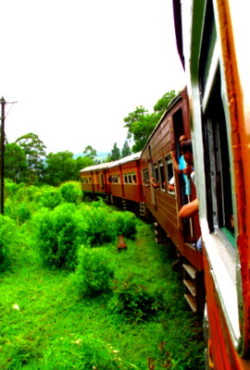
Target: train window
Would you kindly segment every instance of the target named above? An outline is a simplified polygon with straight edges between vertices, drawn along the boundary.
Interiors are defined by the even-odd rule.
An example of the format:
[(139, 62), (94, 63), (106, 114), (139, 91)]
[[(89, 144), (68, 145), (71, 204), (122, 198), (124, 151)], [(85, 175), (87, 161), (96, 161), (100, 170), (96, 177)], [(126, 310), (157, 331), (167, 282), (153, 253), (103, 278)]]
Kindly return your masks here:
[[(168, 185), (167, 188), (169, 194), (173, 195), (175, 194), (174, 189), (174, 176), (173, 163), (170, 155), (168, 155), (165, 159), (165, 164), (167, 176), (167, 180), (166, 180)], [(169, 186), (170, 185), (172, 186)]]
[(132, 181), (132, 177), (130, 173), (128, 176), (128, 181), (131, 185)]
[(132, 181), (133, 183), (137, 183), (137, 179), (135, 174), (133, 174), (132, 177)]
[(164, 169), (163, 162), (162, 160), (158, 162), (159, 173), (160, 179), (160, 189), (163, 191), (165, 191), (165, 185), (166, 181), (165, 178), (165, 174)]
[(144, 185), (148, 185), (149, 183), (149, 173), (148, 169), (144, 169), (143, 172), (143, 183)]
[(220, 82), (219, 71), (216, 77), (216, 82), (213, 88), (204, 116), (204, 130), (205, 144), (208, 149), (206, 161), (206, 165), (209, 170), (207, 173), (207, 185), (210, 190), (208, 193), (208, 201), (210, 205), (208, 208), (208, 218), (211, 232), (218, 228), (220, 228), (233, 244), (235, 244), (234, 237), (233, 211), (231, 178), (229, 150), (227, 135), (226, 122), (220, 90)]
[(126, 185), (128, 181), (127, 176), (128, 175), (124, 175), (124, 182)]

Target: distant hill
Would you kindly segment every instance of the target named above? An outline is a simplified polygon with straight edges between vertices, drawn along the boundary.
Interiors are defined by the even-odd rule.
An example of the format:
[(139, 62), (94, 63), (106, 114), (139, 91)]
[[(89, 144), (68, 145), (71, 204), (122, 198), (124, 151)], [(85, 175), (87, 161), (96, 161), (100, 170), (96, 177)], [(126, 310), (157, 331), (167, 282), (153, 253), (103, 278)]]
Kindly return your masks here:
[[(97, 156), (94, 158), (97, 160), (102, 162), (102, 161), (106, 159), (109, 153), (107, 152), (97, 152)], [(78, 158), (76, 157), (80, 157), (84, 156), (83, 153), (78, 153), (74, 154), (74, 159)]]
[(98, 160), (102, 161), (106, 159), (109, 153), (107, 152), (97, 152), (97, 156), (95, 158)]

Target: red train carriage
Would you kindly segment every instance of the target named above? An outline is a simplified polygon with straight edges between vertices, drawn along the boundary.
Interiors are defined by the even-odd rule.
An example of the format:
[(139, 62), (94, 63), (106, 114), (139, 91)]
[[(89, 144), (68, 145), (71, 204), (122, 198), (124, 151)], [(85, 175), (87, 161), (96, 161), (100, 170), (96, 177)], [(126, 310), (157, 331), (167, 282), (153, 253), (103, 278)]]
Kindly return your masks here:
[[(179, 211), (183, 204), (195, 198), (195, 190), (193, 186), (190, 196), (186, 196), (184, 191), (185, 187), (183, 179), (183, 175), (177, 175), (177, 173), (173, 168), (172, 158), (170, 153), (174, 147), (178, 158), (181, 154), (180, 149), (179, 139), (184, 133), (188, 139), (190, 137), (189, 118), (188, 101), (185, 89), (179, 95), (171, 104), (167, 111), (163, 116), (155, 129), (151, 135), (141, 155), (141, 163), (143, 178), (143, 190), (146, 204), (148, 208), (161, 227), (173, 241), (182, 257), (185, 258), (183, 264), (184, 272), (184, 281), (186, 288), (186, 292), (185, 297), (193, 310), (194, 312), (203, 310), (204, 294), (202, 269), (203, 271), (202, 254), (196, 249), (196, 242), (200, 235), (199, 225), (197, 216), (187, 220), (181, 221), (178, 216)], [(174, 175), (174, 189), (169, 189), (168, 185), (172, 180)]]
[(140, 157), (140, 153), (136, 153), (116, 161), (110, 166), (108, 171), (112, 197), (114, 202), (118, 203), (122, 202), (124, 208), (134, 209), (138, 207), (139, 204), (143, 203), (144, 199), (143, 197), (141, 176)]
[(188, 83), (192, 121), (191, 132), (194, 150), (200, 223), (204, 245), (203, 249), (207, 298), (207, 349), (208, 367), (218, 369), (250, 369), (250, 173), (249, 169), (250, 145), (250, 60), (248, 41), (250, 32), (249, 11), (249, 1), (238, 2), (234, 0), (191, 0), (187, 1), (173, 0), (178, 50), (184, 65)]
[(108, 179), (108, 170), (109, 166), (114, 162), (109, 162), (111, 163), (96, 164), (98, 165), (89, 166), (81, 170), (80, 173), (81, 186), (82, 190), (85, 194), (94, 195), (101, 195), (110, 194), (111, 190), (110, 189), (110, 185)]

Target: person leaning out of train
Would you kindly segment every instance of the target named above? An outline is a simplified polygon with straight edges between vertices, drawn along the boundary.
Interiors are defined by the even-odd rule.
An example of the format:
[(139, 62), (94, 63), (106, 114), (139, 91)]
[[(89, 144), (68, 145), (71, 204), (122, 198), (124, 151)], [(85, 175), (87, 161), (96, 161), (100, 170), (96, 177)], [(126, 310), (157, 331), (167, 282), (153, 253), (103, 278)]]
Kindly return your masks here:
[(153, 187), (154, 188), (159, 188), (159, 184), (155, 182), (154, 178), (152, 176), (150, 179), (150, 183)]
[(189, 176), (193, 170), (190, 166), (188, 166), (186, 161), (185, 160), (182, 150), (183, 145), (188, 141), (186, 135), (181, 135), (179, 138), (179, 143), (181, 152), (181, 156), (179, 158), (178, 162), (177, 162), (175, 150), (171, 150), (170, 154), (172, 159), (174, 168), (177, 174), (182, 174), (185, 185), (185, 195), (190, 197), (191, 189)]
[[(194, 176), (194, 168), (193, 157), (191, 140), (187, 140), (182, 146), (182, 151), (183, 155), (186, 165), (186, 173), (191, 179), (195, 187)], [(198, 212), (198, 200), (197, 198), (195, 199), (182, 207), (179, 213), (179, 217), (182, 218), (190, 217), (196, 212)]]
[[(195, 175), (194, 171), (193, 162), (193, 157), (191, 141), (188, 141), (183, 145), (182, 150), (185, 161), (187, 163), (187, 167), (189, 174), (190, 172), (190, 177), (194, 184), (195, 186), (194, 175)], [(199, 210), (199, 204), (197, 196), (195, 199), (186, 204), (182, 206), (178, 214), (179, 218), (189, 218), (195, 215)], [(200, 236), (196, 244), (196, 247), (200, 252), (202, 248), (202, 240)]]
[(178, 214), (179, 218), (187, 218), (191, 217), (196, 213), (197, 213), (199, 209), (198, 198), (195, 198), (195, 199), (188, 203), (182, 206)]
[[(172, 149), (170, 152), (171, 158), (173, 162), (173, 164), (175, 171), (179, 174), (183, 174), (183, 169), (185, 169), (186, 165), (186, 163), (183, 154), (180, 156), (178, 162), (176, 158), (176, 153), (175, 149)], [(179, 138), (179, 142), (180, 148), (181, 148), (183, 144), (187, 141), (187, 139), (186, 135), (181, 135)]]

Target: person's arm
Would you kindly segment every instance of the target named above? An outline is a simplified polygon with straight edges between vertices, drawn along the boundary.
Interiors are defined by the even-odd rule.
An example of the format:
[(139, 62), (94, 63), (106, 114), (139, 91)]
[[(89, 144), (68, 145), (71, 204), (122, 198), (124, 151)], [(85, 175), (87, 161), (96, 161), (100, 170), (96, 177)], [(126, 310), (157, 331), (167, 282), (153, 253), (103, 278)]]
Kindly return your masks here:
[(151, 185), (155, 188), (159, 188), (159, 184), (158, 184), (155, 182), (153, 176), (150, 180)]
[(168, 191), (175, 191), (175, 186), (174, 185), (169, 183), (168, 186)]
[(188, 167), (187, 165), (187, 167), (183, 169), (183, 174), (190, 175), (193, 171), (194, 173), (194, 167), (189, 165)]
[(182, 218), (187, 218), (193, 216), (197, 211), (198, 213), (198, 198), (195, 199), (189, 203), (188, 203), (183, 206), (182, 207), (179, 212), (179, 217)]
[(184, 173), (182, 172), (184, 171), (179, 169), (179, 165), (176, 159), (176, 156), (174, 151), (172, 150), (170, 153), (171, 158), (173, 163), (173, 166), (175, 170), (177, 173), (178, 174)]

